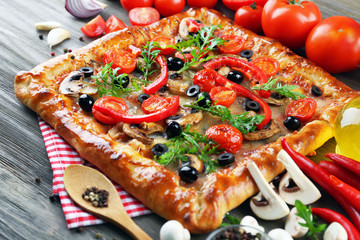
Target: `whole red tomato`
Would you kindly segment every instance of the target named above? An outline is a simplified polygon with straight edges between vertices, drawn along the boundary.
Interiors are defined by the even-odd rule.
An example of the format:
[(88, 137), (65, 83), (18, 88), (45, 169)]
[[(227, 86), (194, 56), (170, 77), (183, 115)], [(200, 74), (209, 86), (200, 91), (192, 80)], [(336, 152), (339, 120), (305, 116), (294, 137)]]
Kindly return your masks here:
[(331, 73), (337, 73), (355, 70), (360, 64), (360, 24), (348, 17), (342, 16), (333, 16), (324, 20), (311, 31), (306, 42), (306, 53), (308, 58), (325, 69), (326, 70)]
[(184, 9), (185, 5), (185, 0), (155, 0), (154, 3), (155, 8), (159, 11), (160, 15), (165, 17), (168, 16), (181, 12)]
[(304, 46), (308, 35), (312, 29), (314, 27), (322, 20), (322, 16), (318, 7), (312, 2), (306, 1), (299, 3), (295, 0), (297, 2), (293, 4), (293, 0), (269, 0), (264, 7), (262, 15), (262, 24), (263, 30), (266, 36), (279, 40), (283, 44), (293, 49), (299, 48)]
[(235, 23), (254, 32), (258, 34), (262, 32), (261, 17), (263, 8), (255, 3), (253, 4), (248, 6), (244, 6), (238, 9), (235, 14)]
[(126, 11), (129, 11), (134, 8), (139, 7), (152, 7), (154, 0), (120, 0), (121, 4)]
[(187, 0), (187, 4), (191, 7), (199, 8), (201, 7), (214, 8), (217, 2), (217, 0)]
[(263, 7), (268, 0), (223, 0), (224, 5), (229, 8), (235, 11), (239, 9), (241, 7), (250, 5), (256, 2), (256, 4), (262, 7)]

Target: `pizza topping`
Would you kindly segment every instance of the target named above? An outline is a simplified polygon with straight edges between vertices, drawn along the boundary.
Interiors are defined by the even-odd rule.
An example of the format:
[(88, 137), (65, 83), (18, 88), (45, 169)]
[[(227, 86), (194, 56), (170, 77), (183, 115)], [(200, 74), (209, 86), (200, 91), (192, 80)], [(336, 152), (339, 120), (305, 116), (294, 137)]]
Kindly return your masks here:
[(189, 125), (192, 126), (199, 123), (203, 118), (203, 115), (201, 111), (195, 112), (191, 112), (190, 110), (190, 114), (186, 114), (185, 116), (181, 116), (181, 115), (176, 116), (177, 119), (173, 119), (171, 120), (169, 119), (170, 123), (172, 121), (175, 121), (180, 124), (181, 127), (184, 128)]
[(87, 94), (82, 94), (79, 98), (79, 105), (81, 108), (83, 110), (87, 112), (91, 112), (95, 101), (94, 101), (93, 97)]
[(85, 78), (90, 77), (93, 75), (94, 71), (94, 69), (90, 67), (83, 67), (79, 69), (79, 72), (82, 72), (84, 74)]
[(266, 125), (263, 129), (259, 130), (258, 129), (253, 132), (250, 132), (243, 135), (244, 139), (248, 140), (249, 141), (253, 141), (270, 138), (272, 136), (278, 133), (280, 130), (276, 122), (274, 121), (270, 121), (268, 125)]
[(181, 166), (180, 167), (187, 165), (192, 167), (196, 169), (198, 173), (202, 172), (206, 169), (205, 168), (203, 161), (196, 156), (198, 155), (192, 154), (184, 154), (187, 159), (187, 161), (179, 161), (181, 162)]
[(252, 111), (256, 112), (256, 113), (260, 111), (261, 108), (259, 103), (255, 101), (247, 99), (246, 101), (245, 99), (245, 110), (248, 111)]
[(248, 49), (244, 49), (246, 50), (242, 50), (240, 53), (240, 56), (244, 58), (250, 59), (253, 55), (253, 51)]
[(245, 40), (239, 36), (235, 35), (224, 35), (220, 37), (224, 40), (224, 41), (223, 45), (218, 46), (218, 49), (220, 53), (227, 54), (236, 54), (240, 52), (245, 44)]
[(282, 218), (289, 214), (289, 209), (285, 202), (280, 197), (274, 190), (267, 181), (262, 174), (260, 170), (255, 163), (251, 161), (246, 165), (253, 179), (256, 183), (260, 191), (256, 196), (252, 198), (250, 202), (250, 206), (252, 210), (259, 218), (267, 220), (274, 220)]
[(144, 93), (140, 94), (137, 98), (137, 100), (140, 101), (138, 102), (142, 104), (143, 102), (149, 98), (150, 98), (150, 95)]
[(146, 135), (148, 135), (157, 132), (164, 132), (164, 128), (160, 125), (155, 123), (143, 123), (139, 125), (131, 124), (124, 123), (122, 128), (123, 132), (129, 136), (130, 137), (136, 139), (140, 141), (146, 145), (148, 145), (152, 144), (154, 140), (151, 138)]
[(168, 46), (173, 45), (177, 44), (175, 38), (172, 37), (160, 36), (153, 39), (152, 38), (152, 42), (158, 43), (159, 47), (152, 49), (154, 50), (158, 50), (162, 51), (159, 53), (163, 55), (168, 55), (173, 53), (174, 51), (174, 49)]
[(240, 150), (242, 144), (243, 138), (243, 137), (240, 131), (236, 128), (232, 126), (228, 125), (221, 124), (219, 125), (214, 125), (207, 129), (205, 133), (206, 137), (212, 139), (219, 144), (220, 148), (224, 149), (228, 152), (233, 153), (233, 154)]
[(227, 79), (228, 79), (233, 82), (239, 84), (243, 81), (244, 77), (244, 75), (239, 71), (235, 70), (228, 72)]
[(292, 116), (296, 117), (299, 121), (303, 122), (307, 121), (311, 119), (315, 113), (317, 106), (317, 105), (316, 101), (310, 98), (303, 98), (296, 101), (293, 101), (287, 106), (286, 111), (286, 116)]
[(197, 99), (196, 103), (199, 107), (204, 108), (208, 108), (210, 107), (212, 102), (211, 99), (211, 98), (208, 92), (200, 92), (197, 97)]
[(191, 86), (187, 89), (186, 94), (189, 97), (198, 97), (196, 96), (200, 93), (200, 89), (199, 85), (193, 85)]
[(225, 87), (219, 86), (212, 88), (209, 94), (211, 99), (212, 100), (214, 105), (221, 105), (223, 106), (228, 107), (234, 103), (237, 97), (237, 96), (236, 92)]
[(181, 180), (187, 183), (191, 183), (195, 182), (198, 178), (198, 172), (194, 167), (187, 165), (183, 166), (179, 169), (179, 175)]
[(311, 93), (315, 96), (317, 97), (323, 95), (323, 92), (322, 91), (318, 86), (314, 85), (311, 87)]
[(60, 93), (69, 96), (74, 97), (78, 97), (80, 93), (84, 94), (88, 94), (92, 95), (97, 93), (98, 89), (96, 85), (87, 79), (84, 79), (84, 75), (82, 72), (78, 71), (73, 71), (60, 83), (59, 90)]
[(143, 85), (143, 92), (150, 95), (155, 93), (156, 92), (167, 83), (168, 77), (168, 70), (167, 65), (164, 59), (159, 54), (156, 58), (157, 63), (159, 64), (161, 68), (161, 72), (159, 76), (151, 83), (148, 86), (144, 87)]
[(234, 154), (226, 152), (227, 153), (223, 153), (218, 156), (217, 161), (218, 159), (218, 164), (221, 166), (226, 166), (232, 164), (234, 161), (235, 163), (235, 158)]
[(117, 69), (116, 73), (121, 74), (125, 73), (129, 74), (130, 73), (135, 69), (136, 65), (136, 59), (134, 55), (133, 55), (128, 51), (120, 49), (116, 50), (117, 49), (111, 49), (104, 53), (104, 60), (105, 64), (107, 64), (112, 63), (110, 68)]
[(154, 154), (155, 158), (158, 157), (160, 157), (169, 151), (169, 149), (166, 145), (161, 143), (159, 143), (155, 144), (152, 148), (152, 153)]
[(258, 67), (269, 77), (276, 75), (280, 68), (280, 64), (279, 63), (276, 59), (268, 57), (260, 57), (252, 60), (252, 64), (256, 65)]
[(154, 113), (158, 112), (165, 108), (168, 108), (170, 103), (170, 99), (165, 98), (155, 94), (156, 95), (151, 95), (149, 98), (144, 101), (143, 102), (141, 107), (142, 107), (143, 112), (147, 114)]
[(179, 123), (175, 121), (171, 121), (167, 127), (166, 129), (166, 133), (168, 138), (172, 138), (180, 135), (182, 131), (182, 129)]
[(169, 57), (167, 60), (167, 65), (169, 70), (172, 71), (178, 71), (184, 67), (184, 61), (181, 59), (177, 57)]
[(300, 129), (301, 125), (301, 124), (300, 120), (296, 117), (294, 116), (290, 116), (286, 118), (283, 122), (285, 127), (290, 130), (294, 131)]

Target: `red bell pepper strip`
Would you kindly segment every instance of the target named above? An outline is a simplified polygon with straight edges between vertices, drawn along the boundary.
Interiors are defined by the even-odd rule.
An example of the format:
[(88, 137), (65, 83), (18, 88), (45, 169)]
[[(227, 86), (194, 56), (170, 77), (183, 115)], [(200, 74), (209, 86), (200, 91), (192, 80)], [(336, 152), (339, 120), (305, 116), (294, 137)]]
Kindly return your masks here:
[(343, 226), (346, 231), (348, 235), (348, 239), (351, 240), (359, 240), (360, 238), (360, 234), (359, 232), (353, 224), (346, 218), (342, 215), (332, 210), (325, 208), (312, 208), (311, 210), (314, 215), (316, 215), (321, 218), (330, 223), (335, 222), (337, 222)]
[(285, 138), (282, 138), (281, 141), (282, 148), (287, 152), (294, 161), (305, 174), (316, 182), (336, 200), (342, 207), (347, 213), (357, 228), (360, 229), (360, 213), (350, 204), (348, 200), (343, 197), (342, 196), (339, 190), (335, 187), (330, 178), (330, 174), (323, 169), (318, 166), (312, 161), (301, 154), (292, 149), (287, 142)]
[(360, 163), (350, 158), (334, 153), (328, 153), (324, 155), (329, 158), (333, 161), (342, 166), (355, 173), (359, 176), (360, 176)]
[(156, 60), (159, 64), (161, 68), (161, 72), (160, 74), (152, 83), (145, 87), (143, 85), (143, 92), (150, 95), (155, 93), (156, 92), (163, 86), (167, 83), (168, 77), (168, 68), (165, 60), (159, 55), (156, 58)]
[(332, 182), (341, 193), (352, 205), (355, 208), (359, 211), (360, 211), (360, 191), (349, 185), (340, 180), (334, 176), (330, 174), (330, 178)]
[(188, 31), (191, 32), (195, 32), (200, 31), (201, 27), (204, 27), (204, 24), (198, 22), (194, 19), (190, 18), (186, 20), (186, 24), (188, 27)]
[(258, 129), (262, 129), (265, 126), (270, 122), (272, 116), (272, 112), (268, 104), (261, 99), (260, 97), (253, 93), (249, 90), (242, 86), (229, 80), (215, 71), (211, 69), (206, 69), (209, 71), (214, 71), (214, 75), (218, 76), (217, 77), (216, 82), (217, 86), (223, 86), (230, 89), (234, 91), (238, 94), (251, 99), (259, 103), (262, 108), (264, 112), (265, 117), (263, 121), (259, 124), (257, 126)]
[(170, 98), (170, 102), (169, 107), (155, 113), (150, 114), (138, 115), (131, 115), (125, 114), (122, 112), (117, 111), (108, 106), (101, 104), (95, 105), (94, 104), (93, 109), (111, 117), (117, 121), (118, 122), (120, 122), (138, 124), (145, 122), (154, 122), (162, 120), (175, 114), (177, 111), (179, 107), (179, 96), (173, 96), (171, 97)]
[[(206, 68), (215, 70), (220, 68), (226, 66), (233, 68), (241, 69), (245, 74), (252, 76), (255, 80), (255, 82), (257, 82), (261, 84), (265, 83), (268, 81), (268, 77), (266, 75), (260, 68), (249, 62), (239, 58), (227, 57), (221, 57), (212, 60), (204, 64), (203, 67)], [(270, 97), (271, 93), (270, 91), (259, 90), (258, 92), (261, 97), (266, 98)]]
[(330, 174), (335, 176), (341, 180), (359, 190), (360, 190), (360, 176), (359, 176), (343, 167), (333, 162), (324, 160), (319, 162), (318, 161), (318, 166), (319, 166), (324, 169)]

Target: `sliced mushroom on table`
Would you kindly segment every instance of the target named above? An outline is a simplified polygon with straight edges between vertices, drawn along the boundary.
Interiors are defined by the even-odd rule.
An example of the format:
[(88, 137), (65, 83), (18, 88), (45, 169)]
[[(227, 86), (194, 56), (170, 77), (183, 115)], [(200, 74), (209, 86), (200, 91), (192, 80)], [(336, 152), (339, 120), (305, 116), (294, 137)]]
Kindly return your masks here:
[[(285, 167), (287, 172), (282, 178), (279, 185), (279, 195), (283, 198), (285, 202), (291, 205), (295, 205), (295, 200), (299, 200), (306, 205), (313, 203), (318, 200), (321, 196), (320, 191), (316, 187), (304, 174), (288, 154), (282, 149), (277, 156), (277, 160), (281, 162)], [(290, 187), (291, 180), (295, 185)]]
[(252, 177), (256, 183), (260, 191), (257, 195), (252, 198), (250, 202), (250, 206), (253, 212), (260, 218), (266, 220), (275, 220), (284, 217), (289, 214), (289, 209), (285, 202), (280, 197), (273, 189), (261, 173), (260, 170), (254, 162), (250, 162), (246, 165)]
[[(300, 225), (299, 223), (305, 224), (305, 220), (296, 214), (298, 213), (297, 209), (295, 208), (296, 207), (292, 208), (286, 220), (285, 225), (285, 229), (291, 236), (295, 238), (299, 238), (305, 236), (309, 229), (306, 227)], [(312, 219), (312, 214), (311, 216), (311, 221)]]

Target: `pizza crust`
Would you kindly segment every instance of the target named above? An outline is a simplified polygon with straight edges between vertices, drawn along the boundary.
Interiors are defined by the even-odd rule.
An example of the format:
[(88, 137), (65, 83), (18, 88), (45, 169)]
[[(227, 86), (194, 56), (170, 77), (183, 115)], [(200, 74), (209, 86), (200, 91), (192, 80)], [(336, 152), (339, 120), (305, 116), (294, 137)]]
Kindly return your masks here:
[[(18, 73), (15, 79), (15, 92), (20, 101), (37, 113), (48, 123), (71, 145), (76, 149), (80, 156), (101, 169), (108, 177), (122, 185), (124, 189), (136, 197), (154, 212), (167, 219), (175, 219), (181, 222), (191, 233), (205, 233), (218, 227), (222, 221), (223, 215), (243, 202), (258, 191), (245, 166), (248, 161), (255, 161), (265, 177), (269, 182), (283, 170), (282, 164), (276, 160), (276, 153), (281, 150), (280, 140), (256, 149), (230, 167), (209, 175), (206, 181), (199, 191), (180, 182), (179, 176), (152, 160), (142, 156), (132, 148), (111, 139), (107, 134), (109, 127), (98, 123), (90, 114), (84, 113), (72, 99), (58, 93), (58, 77), (84, 66), (91, 59), (102, 62), (102, 56), (108, 50), (113, 48), (126, 49), (130, 45), (141, 46), (154, 37), (160, 35), (166, 35), (173, 36), (177, 35), (178, 26), (182, 18), (193, 17), (209, 25), (221, 24), (225, 32), (236, 34), (247, 39), (247, 47), (256, 50), (257, 56), (270, 56), (277, 59), (281, 63), (281, 68), (289, 77), (285, 81), (301, 85), (304, 92), (309, 91), (313, 83), (323, 87), (324, 96), (332, 99), (332, 103), (322, 108), (317, 114), (317, 120), (309, 123), (298, 132), (294, 132), (286, 137), (290, 145), (303, 154), (311, 153), (333, 136), (333, 125), (337, 111), (350, 99), (360, 94), (353, 90), (307, 60), (296, 55), (276, 41), (265, 37), (258, 36), (233, 24), (231, 20), (216, 11), (205, 9), (191, 9), (186, 12), (164, 19), (147, 27), (130, 27), (115, 33), (111, 33), (72, 53), (54, 58), (38, 66), (31, 71)], [(75, 55), (75, 59), (71, 59), (71, 55)]]

